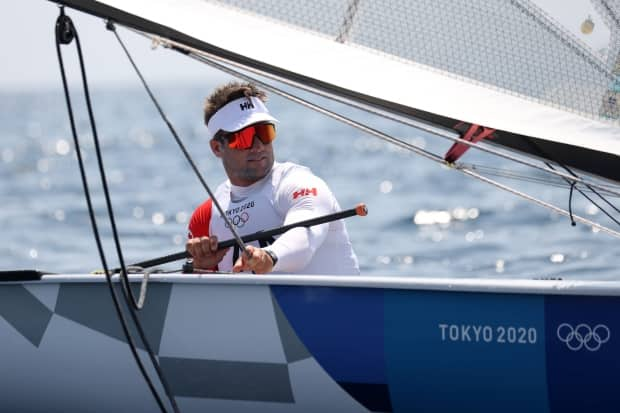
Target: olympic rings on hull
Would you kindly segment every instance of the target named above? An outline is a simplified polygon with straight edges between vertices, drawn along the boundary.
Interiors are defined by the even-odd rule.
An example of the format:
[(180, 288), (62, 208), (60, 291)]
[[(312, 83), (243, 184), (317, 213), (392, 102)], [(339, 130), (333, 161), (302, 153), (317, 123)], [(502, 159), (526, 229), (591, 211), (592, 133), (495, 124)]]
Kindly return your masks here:
[(569, 323), (563, 323), (558, 326), (556, 333), (559, 340), (565, 343), (570, 350), (574, 351), (578, 351), (582, 348), (585, 348), (590, 351), (598, 351), (603, 344), (609, 341), (611, 334), (609, 328), (603, 324), (599, 324), (592, 328), (588, 325), (583, 323), (577, 325), (574, 329)]

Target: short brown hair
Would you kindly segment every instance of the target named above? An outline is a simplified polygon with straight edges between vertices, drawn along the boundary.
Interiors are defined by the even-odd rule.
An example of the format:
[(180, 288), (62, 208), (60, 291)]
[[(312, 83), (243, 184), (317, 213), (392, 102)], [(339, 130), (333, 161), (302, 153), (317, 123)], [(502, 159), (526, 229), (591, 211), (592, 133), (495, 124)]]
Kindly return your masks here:
[(254, 84), (247, 82), (243, 83), (236, 81), (232, 81), (215, 89), (209, 97), (207, 97), (204, 108), (204, 121), (206, 125), (211, 117), (222, 107), (231, 101), (243, 97), (249, 97), (253, 96), (258, 98), (265, 102), (267, 101), (267, 95)]

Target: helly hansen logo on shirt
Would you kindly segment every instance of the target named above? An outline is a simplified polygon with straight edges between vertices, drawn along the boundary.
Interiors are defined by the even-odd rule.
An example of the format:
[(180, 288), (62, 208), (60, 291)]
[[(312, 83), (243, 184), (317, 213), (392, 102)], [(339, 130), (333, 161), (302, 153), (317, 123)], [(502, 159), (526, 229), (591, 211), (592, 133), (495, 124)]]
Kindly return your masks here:
[(294, 192), (293, 195), (293, 199), (298, 199), (296, 198), (306, 196), (310, 195), (317, 196), (317, 189), (315, 188), (305, 188)]
[(240, 108), (242, 111), (245, 110), (250, 109), (254, 109), (254, 107), (253, 103), (249, 100), (248, 101), (241, 103), (240, 104)]

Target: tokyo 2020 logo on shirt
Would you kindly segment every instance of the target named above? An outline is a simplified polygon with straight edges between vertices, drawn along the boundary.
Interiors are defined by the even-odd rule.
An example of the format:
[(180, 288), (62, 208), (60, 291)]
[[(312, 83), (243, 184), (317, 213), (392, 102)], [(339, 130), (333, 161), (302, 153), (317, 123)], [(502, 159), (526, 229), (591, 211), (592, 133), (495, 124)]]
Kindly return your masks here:
[(584, 348), (589, 351), (598, 351), (604, 343), (608, 342), (611, 335), (610, 330), (605, 324), (598, 324), (593, 327), (583, 323), (574, 327), (567, 323), (563, 323), (558, 326), (556, 333), (559, 340), (566, 344), (569, 349), (573, 351), (578, 351)]

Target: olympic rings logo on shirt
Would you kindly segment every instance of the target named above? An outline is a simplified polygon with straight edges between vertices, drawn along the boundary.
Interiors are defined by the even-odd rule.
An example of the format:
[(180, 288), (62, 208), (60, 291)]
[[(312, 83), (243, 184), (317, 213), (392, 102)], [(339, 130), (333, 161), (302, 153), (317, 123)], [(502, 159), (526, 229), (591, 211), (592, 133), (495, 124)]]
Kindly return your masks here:
[(249, 220), (250, 215), (246, 212), (243, 212), (243, 213), (235, 215), (226, 222), (225, 226), (229, 229), (229, 222), (232, 222), (233, 225), (238, 228), (242, 228)]
[(584, 347), (588, 350), (593, 352), (599, 350), (602, 345), (610, 340), (610, 330), (605, 324), (599, 324), (592, 328), (588, 325), (583, 323), (578, 325), (574, 328), (568, 323), (563, 323), (558, 326), (556, 333), (559, 340), (565, 343), (570, 350), (577, 351)]

